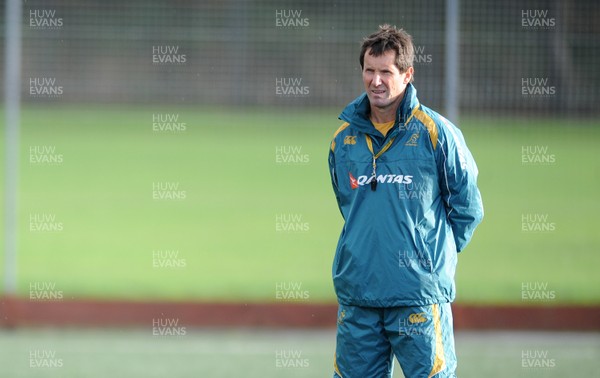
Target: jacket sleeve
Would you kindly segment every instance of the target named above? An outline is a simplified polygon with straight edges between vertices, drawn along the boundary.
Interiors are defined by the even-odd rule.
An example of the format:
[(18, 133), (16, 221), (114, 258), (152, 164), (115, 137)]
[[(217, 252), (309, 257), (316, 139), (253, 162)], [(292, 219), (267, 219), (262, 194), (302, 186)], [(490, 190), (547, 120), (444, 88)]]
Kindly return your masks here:
[(480, 191), (477, 186), (478, 169), (472, 155), (468, 149), (461, 131), (443, 118), (438, 127), (437, 163), (440, 180), (440, 186), (448, 220), (453, 231), (457, 252), (462, 251), (470, 241), (477, 225), (482, 221), (484, 213)]

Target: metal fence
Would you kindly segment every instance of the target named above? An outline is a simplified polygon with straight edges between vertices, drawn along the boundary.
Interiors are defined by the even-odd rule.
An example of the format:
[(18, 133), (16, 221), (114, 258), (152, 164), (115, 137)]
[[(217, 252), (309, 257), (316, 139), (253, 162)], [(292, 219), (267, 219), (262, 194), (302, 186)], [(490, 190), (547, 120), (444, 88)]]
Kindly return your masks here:
[[(361, 39), (383, 23), (401, 26), (412, 34), (417, 51), (415, 84), (423, 103), (439, 109), (444, 101), (445, 33), (445, 2), (438, 0), (389, 1), (375, 3), (364, 1), (262, 1), (240, 0), (219, 1), (163, 0), (30, 0), (23, 3), (22, 99), (26, 103), (50, 102), (73, 103), (163, 103), (205, 105), (342, 106), (362, 90), (358, 57)], [(600, 16), (600, 3), (595, 1), (489, 1), (461, 0), (460, 5), (460, 58), (459, 101), (461, 110), (468, 112), (513, 112), (581, 114), (598, 114), (600, 74), (600, 24), (594, 21)]]

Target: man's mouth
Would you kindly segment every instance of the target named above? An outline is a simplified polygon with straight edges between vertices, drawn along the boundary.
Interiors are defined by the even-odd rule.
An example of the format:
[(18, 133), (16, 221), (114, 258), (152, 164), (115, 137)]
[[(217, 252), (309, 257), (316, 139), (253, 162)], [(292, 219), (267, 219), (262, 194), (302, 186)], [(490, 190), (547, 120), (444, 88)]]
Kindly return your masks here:
[(374, 94), (384, 94), (385, 92), (385, 90), (383, 89), (374, 89), (370, 91)]

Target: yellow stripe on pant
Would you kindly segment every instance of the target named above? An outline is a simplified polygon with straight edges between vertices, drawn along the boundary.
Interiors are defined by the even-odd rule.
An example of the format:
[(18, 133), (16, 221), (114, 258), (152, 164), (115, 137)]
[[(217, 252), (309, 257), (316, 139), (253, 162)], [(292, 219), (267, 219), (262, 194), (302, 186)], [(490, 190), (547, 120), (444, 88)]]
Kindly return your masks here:
[(337, 375), (341, 378), (343, 378), (341, 372), (340, 374), (339, 368), (337, 364), (337, 353), (338, 352), (334, 353), (334, 370)]
[(443, 370), (446, 367), (444, 351), (442, 334), (440, 317), (439, 304), (432, 304), (432, 312), (434, 324), (435, 340), (435, 350), (434, 363), (431, 371), (428, 377), (432, 377)]

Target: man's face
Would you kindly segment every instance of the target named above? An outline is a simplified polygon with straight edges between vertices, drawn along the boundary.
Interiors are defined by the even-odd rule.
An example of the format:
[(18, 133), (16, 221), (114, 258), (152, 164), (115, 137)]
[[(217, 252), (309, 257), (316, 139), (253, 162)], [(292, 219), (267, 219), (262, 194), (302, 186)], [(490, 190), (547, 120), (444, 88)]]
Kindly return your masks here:
[(389, 108), (395, 106), (397, 107), (401, 100), (405, 89), (412, 77), (413, 67), (408, 68), (405, 73), (401, 73), (395, 64), (396, 52), (392, 50), (388, 50), (378, 57), (373, 56), (369, 54), (372, 49), (368, 49), (364, 55), (364, 59), (362, 75), (363, 81), (371, 106), (383, 109)]

